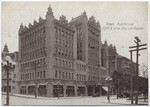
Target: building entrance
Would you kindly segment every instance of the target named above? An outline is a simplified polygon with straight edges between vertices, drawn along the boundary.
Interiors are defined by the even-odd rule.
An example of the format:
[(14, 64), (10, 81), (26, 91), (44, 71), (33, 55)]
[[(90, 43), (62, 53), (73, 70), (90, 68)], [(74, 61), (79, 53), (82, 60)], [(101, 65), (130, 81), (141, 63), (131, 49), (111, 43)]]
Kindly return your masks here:
[(74, 96), (75, 95), (74, 92), (74, 86), (67, 86), (67, 88), (66, 93), (68, 97), (70, 96)]
[(64, 85), (54, 85), (53, 88), (53, 95), (54, 97), (58, 97), (59, 94), (59, 97), (63, 97), (64, 95), (63, 89), (64, 91), (63, 86)]
[(93, 94), (93, 87), (92, 86), (88, 86), (88, 96), (92, 96)]
[(47, 90), (46, 85), (39, 85), (38, 91), (38, 95), (41, 96), (47, 96)]
[(80, 96), (84, 96), (85, 94), (85, 87), (83, 86), (84, 87), (78, 86), (77, 95)]
[(35, 95), (35, 85), (31, 86), (28, 86), (28, 94), (31, 95)]
[(26, 94), (26, 86), (21, 86), (20, 90), (20, 94)]

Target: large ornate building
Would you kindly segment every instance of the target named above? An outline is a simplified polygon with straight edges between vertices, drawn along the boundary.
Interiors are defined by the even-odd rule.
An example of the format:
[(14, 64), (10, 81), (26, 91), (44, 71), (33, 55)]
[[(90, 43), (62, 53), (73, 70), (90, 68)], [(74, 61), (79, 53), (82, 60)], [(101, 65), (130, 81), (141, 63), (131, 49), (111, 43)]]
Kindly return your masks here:
[[(48, 10), (46, 14), (46, 19), (39, 18), (39, 21), (34, 21), (33, 24), (29, 24), (29, 27), (24, 26), (21, 24), (19, 31), (19, 50), (20, 70), (19, 68), (20, 74), (20, 78), (19, 85), (21, 94), (35, 94), (35, 85), (37, 83), (38, 95), (42, 96), (46, 96), (53, 97), (58, 95), (63, 96), (75, 96), (86, 95), (90, 96), (96, 93), (102, 93), (102, 88), (105, 84), (105, 79), (108, 75), (108, 69), (115, 70), (117, 66), (116, 59), (117, 54), (115, 48), (115, 47), (105, 45), (107, 44), (102, 44), (101, 39), (101, 28), (99, 22), (97, 22), (92, 15), (89, 19), (84, 11), (80, 16), (72, 19), (69, 23), (66, 18), (63, 14), (58, 21), (54, 16), (51, 7), (48, 7)], [(113, 60), (105, 60), (101, 57), (109, 58), (110, 54), (112, 55), (113, 51)]]

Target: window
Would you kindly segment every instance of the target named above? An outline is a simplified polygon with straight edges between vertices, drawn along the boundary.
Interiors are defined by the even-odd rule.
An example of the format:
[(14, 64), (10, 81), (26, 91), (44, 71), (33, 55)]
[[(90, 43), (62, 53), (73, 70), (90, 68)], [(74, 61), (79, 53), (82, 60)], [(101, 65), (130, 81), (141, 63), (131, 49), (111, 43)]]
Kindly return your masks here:
[(68, 62), (66, 60), (66, 67), (68, 67)]
[(41, 70), (40, 77), (41, 79), (42, 77), (42, 72)]
[(42, 66), (42, 59), (40, 59), (40, 66)]
[(64, 71), (62, 74), (62, 78), (64, 79)]
[(30, 74), (30, 80), (31, 78), (31, 72)]
[(55, 32), (57, 35), (58, 30), (57, 32), (57, 27), (55, 27)]
[(72, 74), (72, 80), (73, 78), (73, 72)]
[(63, 67), (65, 67), (65, 61), (64, 60), (62, 61), (63, 65), (62, 63)]
[(69, 68), (71, 68), (71, 65), (69, 61)]
[(61, 78), (61, 71), (59, 71), (59, 78)]
[(55, 71), (55, 78), (57, 78), (57, 71)]
[(66, 71), (66, 78), (67, 80), (68, 73)]
[(43, 60), (43, 64), (45, 65), (45, 57)]
[(43, 71), (43, 78), (45, 78), (45, 71)]
[(56, 36), (56, 45), (58, 42), (58, 40)]
[(43, 33), (47, 32), (45, 30), (45, 26), (43, 29)]
[(71, 77), (70, 76), (70, 72), (69, 75), (69, 80)]
[(59, 66), (61, 66), (61, 60), (59, 58)]
[(13, 77), (16, 78), (16, 74), (14, 74)]
[(34, 80), (34, 73), (32, 73), (32, 77)]
[(55, 58), (55, 65), (57, 66), (58, 65), (57, 58)]

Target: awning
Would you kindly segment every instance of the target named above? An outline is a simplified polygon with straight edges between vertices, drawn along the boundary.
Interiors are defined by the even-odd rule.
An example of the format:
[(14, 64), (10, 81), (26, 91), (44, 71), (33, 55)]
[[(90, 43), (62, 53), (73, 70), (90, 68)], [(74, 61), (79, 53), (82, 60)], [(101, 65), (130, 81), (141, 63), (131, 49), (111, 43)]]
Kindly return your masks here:
[(102, 88), (106, 91), (108, 91), (108, 87), (102, 86)]

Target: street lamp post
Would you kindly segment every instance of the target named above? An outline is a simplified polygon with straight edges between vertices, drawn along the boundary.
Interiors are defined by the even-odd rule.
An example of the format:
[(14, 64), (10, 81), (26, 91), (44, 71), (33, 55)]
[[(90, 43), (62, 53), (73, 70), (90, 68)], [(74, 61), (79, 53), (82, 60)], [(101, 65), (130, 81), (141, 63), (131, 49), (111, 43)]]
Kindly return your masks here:
[(2, 66), (5, 70), (7, 75), (7, 94), (6, 101), (6, 105), (9, 105), (9, 73), (15, 69), (15, 62), (12, 61), (10, 56), (6, 56), (2, 64)]
[(108, 103), (110, 103), (110, 80), (112, 80), (112, 78), (110, 76), (110, 70), (108, 68), (108, 77), (104, 80), (106, 80), (108, 84), (107, 85), (108, 89), (107, 96)]
[(58, 100), (59, 98), (59, 82), (58, 84)]

